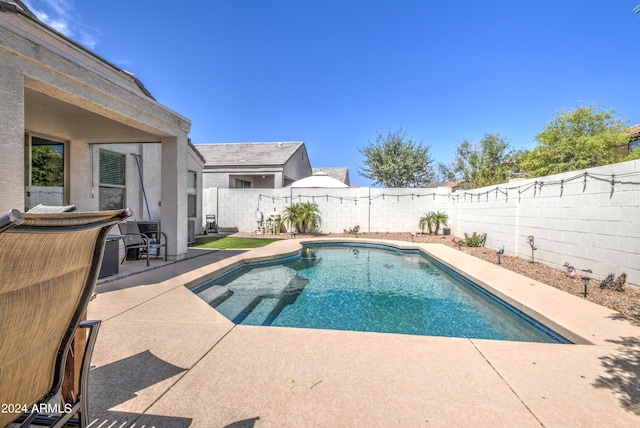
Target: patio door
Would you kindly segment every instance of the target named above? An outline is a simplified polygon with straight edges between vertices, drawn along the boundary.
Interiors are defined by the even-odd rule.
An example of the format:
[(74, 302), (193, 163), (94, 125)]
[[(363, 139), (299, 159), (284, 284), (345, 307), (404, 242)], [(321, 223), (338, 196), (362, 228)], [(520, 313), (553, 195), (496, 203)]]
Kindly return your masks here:
[(25, 211), (39, 204), (58, 206), (65, 205), (66, 199), (67, 182), (66, 173), (66, 143), (54, 141), (26, 134), (25, 139), (25, 162), (24, 166), (25, 176)]

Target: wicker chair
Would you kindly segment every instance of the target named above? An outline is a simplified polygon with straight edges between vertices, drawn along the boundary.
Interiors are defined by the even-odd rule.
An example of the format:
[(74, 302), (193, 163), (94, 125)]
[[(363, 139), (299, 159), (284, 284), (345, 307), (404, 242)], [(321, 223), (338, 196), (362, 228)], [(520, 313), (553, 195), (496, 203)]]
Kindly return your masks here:
[(24, 406), (11, 409), (13, 413), (0, 413), (0, 426), (5, 426), (20, 417), (19, 411), (27, 410), (29, 414), (21, 416), (25, 427), (37, 420), (52, 422), (54, 426), (61, 426), (75, 414), (79, 415), (79, 426), (86, 426), (88, 421), (88, 371), (92, 352), (100, 322), (96, 321), (83, 322), (82, 327), (90, 328), (79, 380), (80, 386), (75, 403), (68, 403), (56, 417), (39, 415), (32, 409), (51, 409), (56, 404), (41, 406), (59, 392), (62, 382), (67, 353), (92, 295), (100, 267), (106, 237), (111, 227), (130, 216), (129, 210), (84, 213), (80, 212), (53, 214), (22, 214), (13, 210), (0, 217), (0, 403)]

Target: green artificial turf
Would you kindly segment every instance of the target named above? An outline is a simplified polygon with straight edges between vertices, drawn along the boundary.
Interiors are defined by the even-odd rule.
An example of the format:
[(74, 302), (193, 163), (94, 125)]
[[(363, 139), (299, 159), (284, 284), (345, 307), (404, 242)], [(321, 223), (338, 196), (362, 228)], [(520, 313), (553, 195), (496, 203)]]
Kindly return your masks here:
[(259, 238), (250, 238), (228, 237), (201, 237), (196, 239), (196, 243), (191, 245), (190, 248), (215, 249), (240, 249), (255, 248), (265, 246), (279, 239)]

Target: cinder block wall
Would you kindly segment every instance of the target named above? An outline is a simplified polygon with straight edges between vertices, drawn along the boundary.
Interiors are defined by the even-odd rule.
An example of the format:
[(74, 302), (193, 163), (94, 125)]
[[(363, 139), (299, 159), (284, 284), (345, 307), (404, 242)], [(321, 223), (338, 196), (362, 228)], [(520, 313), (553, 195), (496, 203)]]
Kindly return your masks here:
[(256, 227), (256, 210), (261, 211), (264, 216), (283, 212), (292, 202), (316, 202), (322, 217), (322, 233), (340, 233), (359, 224), (361, 232), (417, 232), (420, 217), (429, 211), (443, 211), (449, 215), (449, 226), (455, 236), (463, 237), (465, 233), (487, 233), (486, 247), (498, 249), (504, 246), (506, 254), (530, 258), (532, 251), (526, 240), (529, 235), (534, 236), (535, 260), (560, 269), (566, 261), (578, 269), (591, 270), (593, 277), (602, 278), (610, 273), (627, 273), (629, 283), (640, 285), (640, 160), (527, 180), (515, 180), (501, 185), (452, 193), (446, 188), (400, 189), (356, 188), (336, 189), (233, 189), (209, 188), (204, 191), (204, 214), (216, 214), (221, 227), (234, 227), (243, 232), (253, 232)]
[(526, 240), (529, 235), (534, 235), (534, 260), (559, 268), (567, 261), (579, 270), (591, 270), (594, 276), (600, 278), (610, 273), (619, 274), (626, 271), (629, 283), (640, 284), (640, 160), (622, 163), (527, 180), (512, 181), (503, 185), (456, 193), (452, 200), (450, 214), (456, 235), (475, 232), (487, 233), (487, 247), (498, 248), (505, 246), (505, 253), (530, 258), (532, 251)]

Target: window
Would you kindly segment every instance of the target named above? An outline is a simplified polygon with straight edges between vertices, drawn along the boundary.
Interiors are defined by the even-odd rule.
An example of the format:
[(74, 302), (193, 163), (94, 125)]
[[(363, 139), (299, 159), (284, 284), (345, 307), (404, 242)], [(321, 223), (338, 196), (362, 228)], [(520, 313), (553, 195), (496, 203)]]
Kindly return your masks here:
[(235, 179), (235, 188), (251, 188), (251, 183), (252, 182), (239, 179)]
[(125, 165), (126, 159), (124, 154), (117, 153), (105, 150), (100, 150), (99, 209), (104, 210), (123, 209), (125, 206), (126, 182), (125, 183), (126, 171)]
[(188, 171), (187, 200), (188, 198), (187, 210), (188, 208), (187, 217), (197, 217), (197, 173), (193, 171)]
[(25, 211), (39, 204), (58, 206), (64, 205), (67, 198), (66, 184), (67, 178), (66, 169), (66, 154), (65, 143), (55, 141), (26, 134), (25, 139), (24, 164), (25, 202)]

